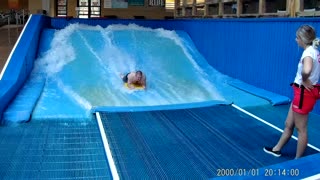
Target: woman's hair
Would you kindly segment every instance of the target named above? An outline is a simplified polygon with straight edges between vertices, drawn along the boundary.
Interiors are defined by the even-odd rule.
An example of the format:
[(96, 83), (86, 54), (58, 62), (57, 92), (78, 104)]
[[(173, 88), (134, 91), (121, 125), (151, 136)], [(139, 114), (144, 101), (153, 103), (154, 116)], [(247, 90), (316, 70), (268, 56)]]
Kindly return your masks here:
[(315, 48), (318, 48), (319, 44), (320, 46), (320, 41), (316, 36), (316, 32), (314, 28), (312, 26), (308, 25), (303, 25), (299, 27), (296, 33), (297, 36), (300, 37), (301, 41), (306, 45), (311, 45)]

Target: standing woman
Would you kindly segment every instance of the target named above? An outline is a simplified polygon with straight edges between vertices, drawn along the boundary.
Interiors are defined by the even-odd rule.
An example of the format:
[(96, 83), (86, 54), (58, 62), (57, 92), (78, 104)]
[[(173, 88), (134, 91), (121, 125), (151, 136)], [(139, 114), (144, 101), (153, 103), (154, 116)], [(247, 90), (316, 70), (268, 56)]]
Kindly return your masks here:
[(319, 80), (320, 72), (320, 57), (318, 49), (319, 44), (319, 40), (316, 36), (315, 30), (312, 26), (308, 25), (303, 25), (296, 31), (296, 41), (298, 45), (304, 49), (303, 53), (298, 65), (298, 69), (292, 86), (294, 93), (294, 97), (290, 107), (288, 113), (285, 123), (285, 128), (277, 144), (273, 147), (265, 147), (263, 148), (265, 152), (277, 157), (281, 156), (281, 150), (283, 147), (289, 140), (293, 133), (294, 128), (296, 128), (298, 132), (298, 141), (295, 159), (300, 158), (303, 154), (307, 146), (308, 142), (307, 127), (308, 119), (308, 115), (312, 110), (316, 102), (319, 97), (319, 87), (315, 87)]

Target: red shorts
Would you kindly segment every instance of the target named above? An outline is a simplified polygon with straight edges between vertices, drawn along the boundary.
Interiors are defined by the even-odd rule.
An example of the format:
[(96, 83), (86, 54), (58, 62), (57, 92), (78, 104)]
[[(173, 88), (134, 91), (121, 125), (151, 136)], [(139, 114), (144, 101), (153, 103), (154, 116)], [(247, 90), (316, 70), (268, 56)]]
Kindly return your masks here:
[(294, 84), (292, 85), (294, 92), (294, 97), (292, 103), (292, 110), (300, 114), (307, 114), (312, 111), (317, 99), (320, 99), (320, 84), (315, 85), (313, 89), (310, 91), (307, 90), (303, 87), (296, 87), (298, 86)]

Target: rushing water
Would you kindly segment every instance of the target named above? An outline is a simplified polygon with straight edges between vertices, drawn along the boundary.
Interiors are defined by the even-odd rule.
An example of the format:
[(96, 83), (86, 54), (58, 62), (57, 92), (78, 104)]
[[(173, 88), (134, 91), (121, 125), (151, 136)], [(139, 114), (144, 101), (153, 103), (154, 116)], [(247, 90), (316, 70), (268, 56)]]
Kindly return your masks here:
[[(195, 48), (191, 40), (185, 32), (146, 28), (135, 25), (112, 25), (105, 28), (98, 26), (92, 26), (73, 24), (61, 30), (51, 30), (53, 35), (49, 48), (40, 54), (39, 58), (35, 62), (35, 67), (33, 73), (38, 73), (46, 77), (46, 85), (34, 111), (33, 117), (46, 115), (56, 117), (81, 116), (88, 113), (92, 107), (101, 106), (148, 106), (189, 103), (213, 100), (224, 101), (225, 99), (214, 85), (224, 76), (215, 71), (214, 76), (208, 74), (205, 69), (207, 65), (205, 60)], [(124, 88), (119, 74), (140, 70), (146, 74), (147, 80), (147, 91), (134, 91)]]

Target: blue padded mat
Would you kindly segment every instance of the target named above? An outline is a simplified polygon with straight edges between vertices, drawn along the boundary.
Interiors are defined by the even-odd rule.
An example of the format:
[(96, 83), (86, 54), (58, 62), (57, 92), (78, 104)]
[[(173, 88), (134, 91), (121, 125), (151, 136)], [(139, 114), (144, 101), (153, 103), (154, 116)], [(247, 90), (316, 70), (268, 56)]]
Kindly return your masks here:
[[(264, 106), (249, 107), (243, 108), (246, 110), (251, 113), (252, 113), (269, 122), (281, 129), (283, 129), (286, 118), (290, 105), (273, 106), (269, 105), (262, 105)], [(315, 146), (320, 149), (320, 140), (319, 142), (320, 133), (319, 128), (320, 130), (320, 115), (315, 114), (310, 112), (309, 116), (308, 125), (308, 139), (309, 143)], [(293, 135), (297, 136), (297, 131), (295, 130)], [(275, 140), (274, 138), (274, 142), (278, 141), (277, 137)]]
[(100, 135), (96, 121), (84, 122), (62, 122), (60, 119), (55, 121), (39, 121), (20, 124), (16, 126), (0, 126), (0, 175), (1, 179), (112, 179), (104, 151)]
[[(137, 179), (146, 178), (187, 178), (194, 179), (216, 177), (219, 169), (228, 168), (242, 168), (246, 169), (259, 168), (283, 162), (294, 159), (296, 142), (290, 141), (287, 148), (283, 149), (283, 156), (279, 158), (272, 158), (262, 150), (263, 146), (271, 143), (281, 134), (277, 131), (250, 117), (230, 106), (213, 106), (208, 107), (178, 110), (172, 110), (145, 112), (105, 112), (101, 113), (103, 124), (109, 139), (111, 149), (120, 178), (125, 179), (133, 178)], [(306, 155), (315, 154), (315, 150), (307, 148)]]

